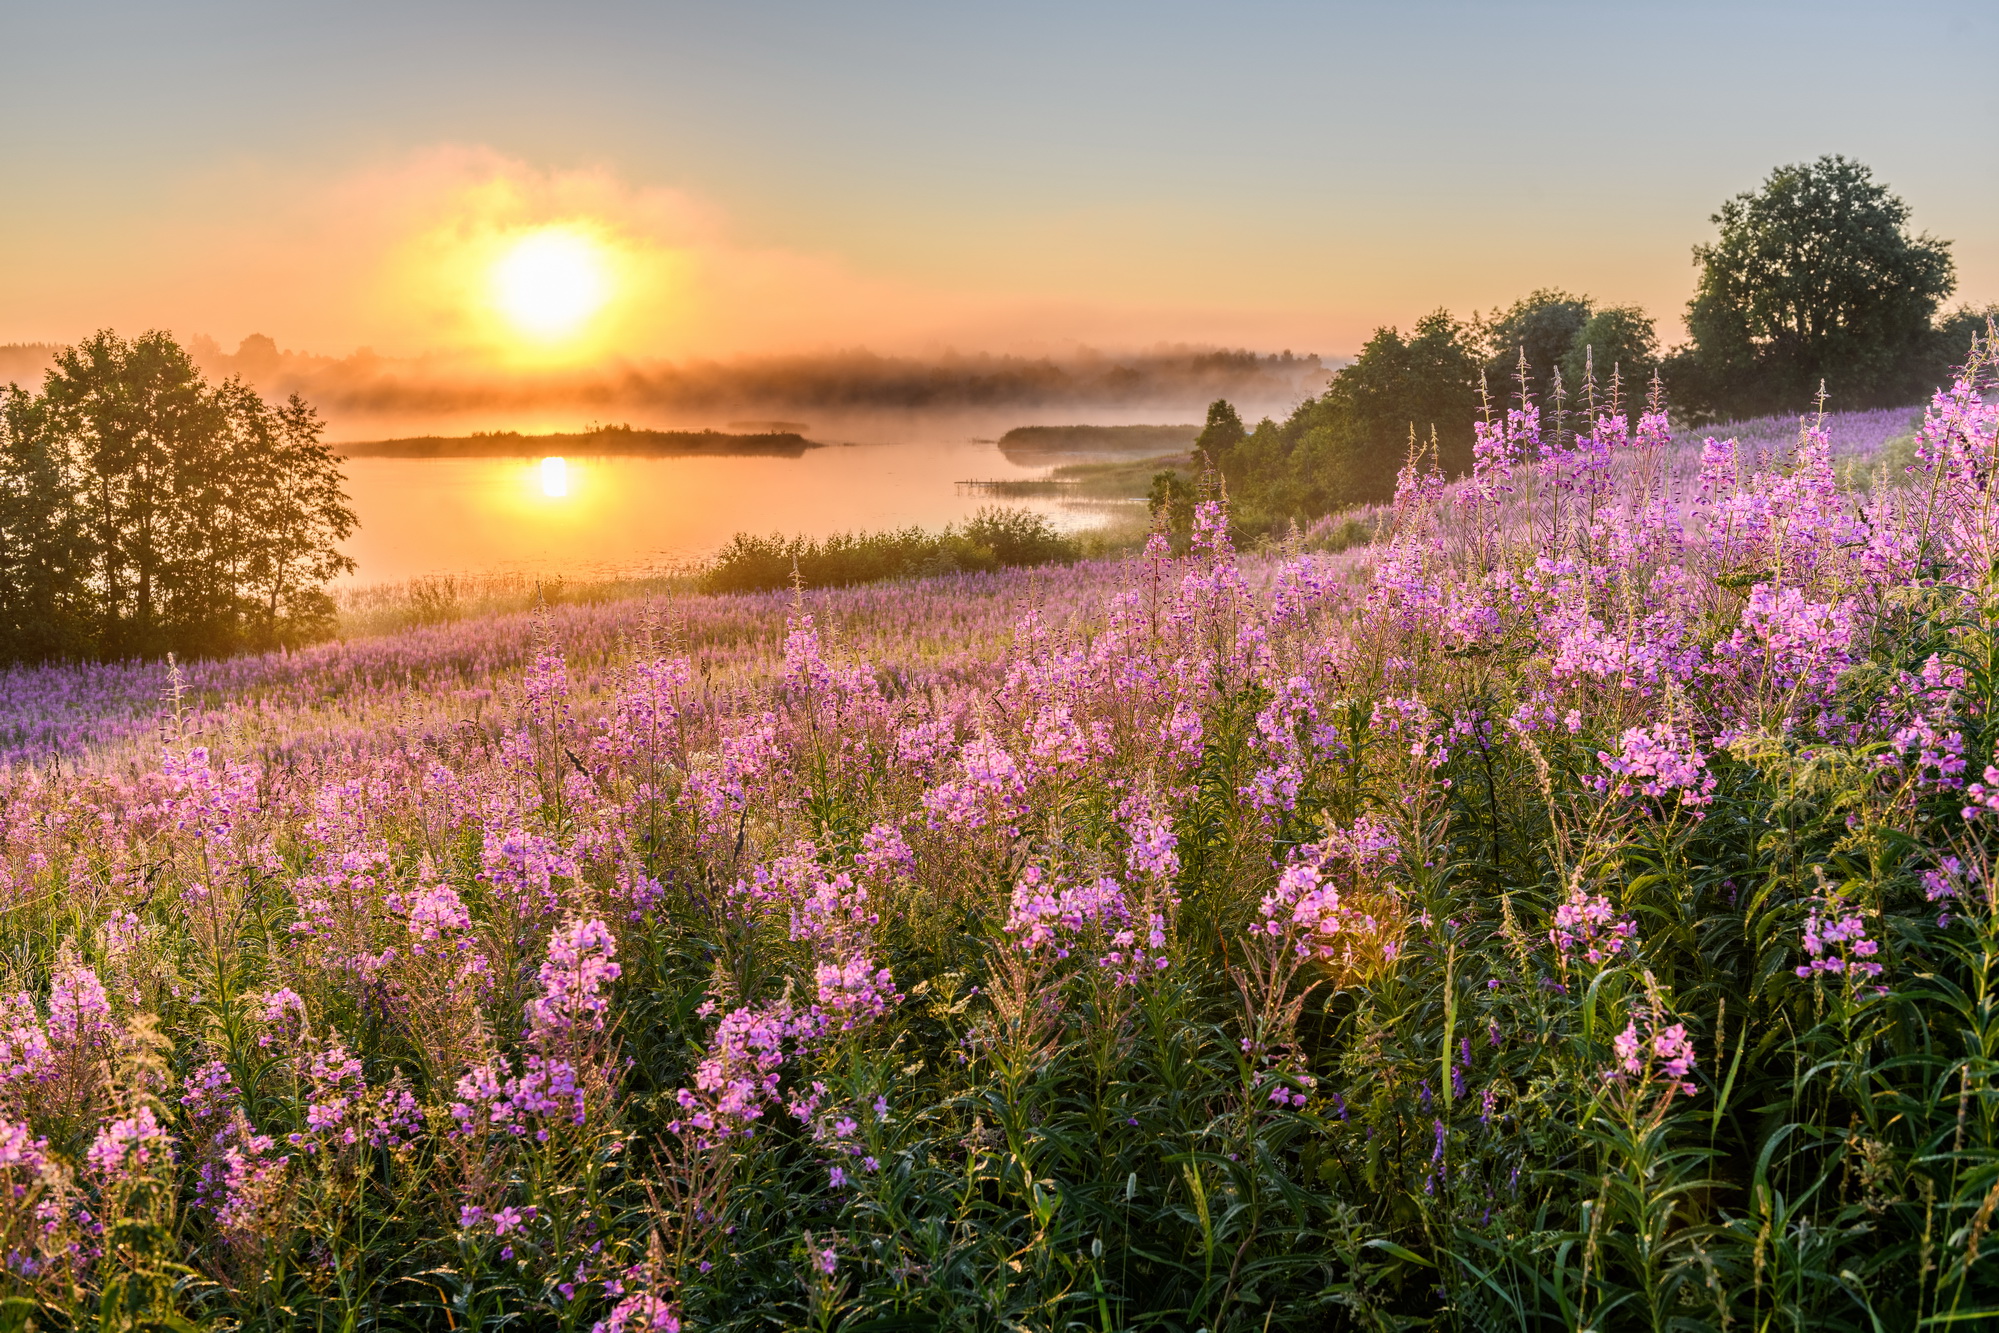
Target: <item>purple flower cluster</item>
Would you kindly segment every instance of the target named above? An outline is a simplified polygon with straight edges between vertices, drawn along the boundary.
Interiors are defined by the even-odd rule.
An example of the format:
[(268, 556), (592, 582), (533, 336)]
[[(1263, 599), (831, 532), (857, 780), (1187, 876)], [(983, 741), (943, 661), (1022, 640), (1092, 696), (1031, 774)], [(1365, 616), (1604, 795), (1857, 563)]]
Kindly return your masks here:
[(1579, 885), (1572, 888), (1555, 912), (1549, 938), (1565, 962), (1573, 956), (1593, 965), (1603, 965), (1617, 957), (1635, 937), (1635, 923), (1620, 916), (1605, 896), (1588, 894)]
[(1814, 901), (1808, 912), (1800, 943), (1806, 961), (1795, 969), (1796, 975), (1802, 978), (1830, 975), (1851, 980), (1878, 978), (1885, 968), (1875, 960), (1880, 951), (1878, 942), (1868, 937), (1864, 915), (1848, 907), (1837, 893), (1829, 893)]
[(1717, 779), (1707, 771), (1707, 758), (1670, 724), (1662, 722), (1648, 727), (1631, 727), (1624, 732), (1621, 753), (1614, 755), (1599, 751), (1598, 759), (1615, 777), (1614, 785), (1605, 783), (1620, 796), (1639, 794), (1654, 798), (1675, 797), (1680, 805), (1696, 808), (1710, 803)]
[[(1617, 1062), (1608, 1073), (1610, 1079), (1637, 1087), (1660, 1086), (1668, 1098), (1677, 1093), (1692, 1097), (1699, 1090), (1688, 1078), (1697, 1064), (1694, 1047), (1684, 1025), (1678, 1023), (1666, 1024), (1655, 1011), (1649, 1010), (1630, 1018), (1625, 1029), (1614, 1038), (1612, 1045)], [(1646, 1027), (1642, 1035), (1639, 1026), (1641, 1017)]]

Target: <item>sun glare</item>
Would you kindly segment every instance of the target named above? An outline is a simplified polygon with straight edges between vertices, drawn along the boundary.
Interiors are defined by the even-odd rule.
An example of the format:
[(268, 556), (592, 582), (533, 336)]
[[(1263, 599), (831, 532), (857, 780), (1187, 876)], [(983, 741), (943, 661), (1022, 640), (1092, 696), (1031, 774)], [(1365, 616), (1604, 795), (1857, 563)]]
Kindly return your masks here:
[(565, 457), (552, 456), (543, 458), (540, 465), (541, 491), (546, 498), (565, 498), (568, 494), (568, 471)]
[(495, 266), (493, 277), (498, 306), (518, 332), (540, 340), (557, 340), (576, 333), (609, 299), (605, 260), (598, 245), (588, 236), (569, 230), (548, 229), (531, 233), (513, 244)]

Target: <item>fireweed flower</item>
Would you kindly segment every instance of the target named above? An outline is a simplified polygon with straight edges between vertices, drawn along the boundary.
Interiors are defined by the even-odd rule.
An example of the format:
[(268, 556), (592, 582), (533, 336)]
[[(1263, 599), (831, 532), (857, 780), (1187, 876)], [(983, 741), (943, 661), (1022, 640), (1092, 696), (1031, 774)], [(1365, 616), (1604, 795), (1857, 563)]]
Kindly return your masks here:
[(45, 1138), (32, 1137), (26, 1125), (0, 1119), (0, 1193), (16, 1202), (26, 1199), (37, 1187), (50, 1165)]
[(1999, 767), (1987, 766), (1983, 774), (1983, 782), (1972, 782), (1966, 789), (1966, 794), (1970, 801), (1961, 811), (1961, 816), (1968, 821), (1977, 819), (1989, 811), (1999, 811)]
[(59, 960), (51, 985), (47, 1030), (50, 1043), (59, 1050), (72, 1050), (77, 1048), (106, 1049), (115, 1038), (119, 1028), (113, 1021), (109, 999), (96, 973), (66, 956)]
[(1179, 873), (1178, 841), (1169, 816), (1154, 808), (1153, 802), (1135, 797), (1127, 801), (1120, 811), (1129, 842), (1126, 857), (1127, 868), (1135, 876), (1170, 881)]
[(812, 1016), (796, 1014), (789, 1005), (781, 1003), (766, 1009), (737, 1008), (722, 1016), (707, 1054), (697, 1065), (694, 1087), (680, 1089), (675, 1096), (684, 1114), (668, 1127), (673, 1132), (693, 1132), (701, 1145), (713, 1144), (737, 1135), (748, 1137), (754, 1133), (754, 1123), (778, 1097), (779, 1071), (799, 1044), (817, 1035), (818, 1023)]
[[(1692, 1097), (1699, 1089), (1688, 1078), (1696, 1064), (1696, 1054), (1684, 1025), (1663, 1023), (1659, 1014), (1647, 1006), (1628, 1020), (1626, 1028), (1612, 1040), (1615, 1063), (1605, 1074), (1611, 1081), (1641, 1089), (1657, 1084), (1669, 1099), (1677, 1092)], [(1642, 1018), (1644, 1031), (1639, 1030)]]
[(541, 994), (529, 1004), (530, 1037), (538, 1047), (548, 1051), (578, 1038), (579, 1034), (602, 1032), (609, 999), (606, 990), (622, 973), (615, 960), (616, 942), (604, 921), (578, 919), (550, 936), (546, 958), (539, 971)]
[(183, 1086), (185, 1090), (179, 1100), (190, 1120), (199, 1126), (225, 1116), (238, 1105), (240, 1099), (231, 1074), (223, 1061), (213, 1060), (199, 1067), (189, 1074)]
[(862, 849), (854, 859), (864, 873), (879, 876), (893, 875), (907, 878), (915, 873), (915, 859), (900, 829), (893, 824), (879, 823), (862, 835)]
[(1450, 748), (1441, 742), (1445, 726), (1421, 699), (1387, 696), (1375, 705), (1371, 723), (1386, 735), (1407, 739), (1410, 757), (1423, 761), (1431, 768), (1439, 767), (1448, 760)]
[(1642, 795), (1655, 798), (1674, 798), (1680, 805), (1697, 808), (1711, 803), (1716, 778), (1706, 770), (1707, 758), (1673, 725), (1661, 722), (1648, 727), (1631, 727), (1623, 733), (1621, 753), (1614, 755), (1599, 750), (1597, 759), (1615, 778), (1614, 783), (1599, 778), (1599, 790), (1613, 790), (1619, 796)]
[(171, 1140), (150, 1106), (141, 1105), (132, 1116), (115, 1119), (100, 1129), (86, 1152), (86, 1159), (93, 1174), (103, 1188), (132, 1183), (159, 1165), (171, 1165), (174, 1156)]
[(678, 1307), (649, 1293), (640, 1293), (626, 1298), (614, 1307), (608, 1317), (593, 1324), (591, 1333), (681, 1333), (682, 1323)]
[(210, 1211), (220, 1232), (232, 1242), (245, 1243), (265, 1234), (284, 1205), (284, 1187), (290, 1156), (276, 1154), (274, 1138), (256, 1133), (239, 1109), (216, 1133), (196, 1173), (196, 1205)]
[(1089, 929), (1123, 921), (1130, 915), (1121, 885), (1106, 876), (1086, 884), (1064, 885), (1051, 879), (1043, 867), (1030, 865), (1022, 873), (1013, 890), (1011, 909), (1004, 928), (1015, 937), (1023, 950), (1031, 954), (1045, 949), (1057, 959), (1068, 958), (1075, 939)]
[(522, 1072), (516, 1077), (505, 1057), (496, 1057), (485, 1065), (475, 1067), (459, 1078), (450, 1110), (458, 1137), (468, 1137), (497, 1132), (517, 1140), (532, 1137), (537, 1143), (546, 1143), (564, 1126), (581, 1127), (589, 1122), (589, 1087), (574, 1064), (533, 1053), (526, 1058)]
[[(1349, 829), (1335, 831), (1314, 847), (1300, 849), (1300, 859), (1282, 870), (1277, 887), (1263, 898), (1258, 910), (1263, 920), (1256, 930), (1289, 948), (1299, 959), (1347, 957), (1356, 945), (1364, 946), (1381, 938), (1385, 923), (1371, 911), (1345, 904), (1338, 880), (1344, 878), (1349, 889), (1374, 881), (1399, 855), (1396, 837), (1384, 824), (1365, 815)], [(1392, 943), (1383, 942), (1383, 957), (1393, 961)]]
[(252, 998), (254, 1015), (259, 1026), (258, 1044), (267, 1048), (288, 1049), (303, 1039), (306, 1027), (306, 1013), (303, 999), (289, 988), (281, 988)]
[(1850, 981), (1877, 978), (1884, 970), (1882, 964), (1874, 960), (1879, 953), (1879, 944), (1867, 936), (1867, 928), (1861, 913), (1851, 909), (1835, 891), (1815, 900), (1809, 909), (1801, 937), (1801, 947), (1807, 961), (1795, 968), (1796, 976), (1807, 979), (1824, 975), (1843, 976)]
[(967, 742), (958, 753), (959, 775), (922, 794), (922, 804), (929, 813), (931, 828), (954, 826), (971, 830), (997, 825), (1012, 834), (1015, 821), (1026, 812), (1026, 778), (1012, 755), (991, 736), (981, 736)]
[(1616, 957), (1635, 936), (1635, 923), (1618, 915), (1606, 896), (1588, 894), (1579, 885), (1573, 887), (1555, 912), (1549, 938), (1564, 961), (1577, 956), (1587, 963), (1601, 965)]
[(557, 880), (576, 880), (580, 870), (573, 856), (549, 835), (503, 820), (488, 820), (481, 855), (480, 880), (489, 886), (497, 899), (523, 919), (549, 918), (563, 911), (564, 897)]
[[(1004, 928), (1025, 955), (1063, 961), (1079, 950), (1086, 952), (1121, 985), (1129, 985), (1145, 974), (1167, 969), (1168, 913), (1135, 901), (1122, 884), (1107, 875), (1084, 883), (1065, 884), (1040, 865), (1029, 865), (1016, 882)], [(1170, 897), (1157, 906), (1170, 909)]]
[(881, 1017), (898, 998), (889, 968), (876, 968), (865, 956), (856, 955), (841, 963), (819, 963), (815, 969), (818, 1010), (831, 1026), (843, 1031), (852, 1030), (868, 1019)]
[(1977, 867), (1967, 867), (1959, 858), (1952, 856), (1938, 857), (1938, 866), (1923, 873), (1922, 882), (1927, 902), (1944, 904), (1937, 918), (1938, 928), (1946, 928), (1951, 924), (1950, 905), (1965, 898), (1982, 877)]
[(54, 1065), (56, 1057), (32, 998), (24, 991), (9, 997), (0, 997), (0, 1082), (11, 1084), (39, 1081)]
[(164, 811), (169, 827), (191, 838), (205, 860), (204, 872), (187, 880), (186, 896), (197, 901), (208, 897), (215, 878), (267, 858), (258, 854), (261, 849), (246, 846), (240, 832), (251, 826), (260, 810), (257, 793), (259, 774), (253, 765), (227, 762), (217, 771), (206, 747), (194, 747), (178, 754), (170, 749), (162, 753), (159, 778), (168, 793)]
[(1851, 606), (1845, 602), (1813, 602), (1796, 586), (1777, 588), (1762, 582), (1751, 587), (1738, 629), (1715, 649), (1714, 675), (1768, 691), (1772, 695), (1797, 697), (1796, 709), (1828, 701), (1839, 676), (1853, 663), (1852, 648), (1856, 633)]

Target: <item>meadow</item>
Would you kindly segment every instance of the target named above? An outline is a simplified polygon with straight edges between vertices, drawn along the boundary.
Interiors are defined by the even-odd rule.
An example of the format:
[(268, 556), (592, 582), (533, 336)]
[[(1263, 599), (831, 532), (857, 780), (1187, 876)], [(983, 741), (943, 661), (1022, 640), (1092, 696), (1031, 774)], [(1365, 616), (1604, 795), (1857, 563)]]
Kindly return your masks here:
[(1233, 549), (1224, 496), (1204, 497), (1182, 548), (1160, 534), (1141, 555), (824, 590), (592, 599), (458, 616), (296, 651), (196, 663), (16, 669), (0, 677), (0, 949), (0, 1240), (8, 1327), (744, 1329), (1922, 1329), (1999, 1321), (1999, 901), (1992, 884), (1999, 642), (1999, 420), (1989, 350), (1926, 409), (1742, 422), (1706, 437), (1673, 433), (1659, 410), (1558, 432), (1529, 405), (1480, 424), (1472, 474), (1454, 482), (1412, 457), (1390, 506), (1336, 518), (1250, 553)]

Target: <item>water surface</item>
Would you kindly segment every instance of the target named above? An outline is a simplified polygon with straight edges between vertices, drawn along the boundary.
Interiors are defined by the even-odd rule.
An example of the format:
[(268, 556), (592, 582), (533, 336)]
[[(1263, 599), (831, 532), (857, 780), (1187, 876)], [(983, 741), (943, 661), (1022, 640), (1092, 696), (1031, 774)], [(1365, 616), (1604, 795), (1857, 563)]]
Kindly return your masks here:
[[(740, 531), (821, 537), (835, 532), (958, 523), (992, 499), (957, 483), (969, 479), (1027, 478), (1045, 475), (1049, 458), (1032, 466), (1008, 461), (992, 443), (934, 440), (823, 446), (796, 458), (760, 456), (637, 457), (487, 458), (350, 458), (343, 464), (360, 529), (345, 547), (359, 566), (349, 581), (367, 585), (438, 573), (520, 573), (592, 578), (667, 572), (698, 564)], [(1104, 522), (1105, 509), (1068, 506), (1058, 499), (1034, 498), (1006, 502), (1040, 511), (1067, 532)]]

